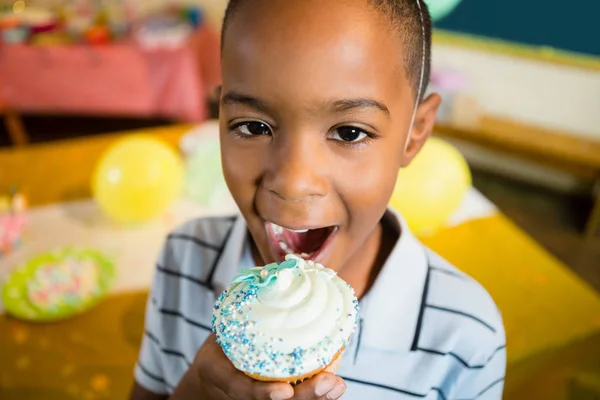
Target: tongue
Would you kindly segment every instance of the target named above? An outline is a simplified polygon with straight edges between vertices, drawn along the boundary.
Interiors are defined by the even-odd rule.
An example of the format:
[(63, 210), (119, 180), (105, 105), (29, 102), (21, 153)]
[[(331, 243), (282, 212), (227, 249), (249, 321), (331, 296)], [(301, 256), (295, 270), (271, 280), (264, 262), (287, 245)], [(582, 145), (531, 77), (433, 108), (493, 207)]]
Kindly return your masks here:
[(320, 229), (310, 230), (304, 233), (295, 233), (287, 230), (283, 232), (283, 238), (285, 242), (292, 251), (293, 253), (298, 254), (304, 253), (309, 254), (313, 253), (320, 249), (329, 235), (329, 228), (322, 228)]

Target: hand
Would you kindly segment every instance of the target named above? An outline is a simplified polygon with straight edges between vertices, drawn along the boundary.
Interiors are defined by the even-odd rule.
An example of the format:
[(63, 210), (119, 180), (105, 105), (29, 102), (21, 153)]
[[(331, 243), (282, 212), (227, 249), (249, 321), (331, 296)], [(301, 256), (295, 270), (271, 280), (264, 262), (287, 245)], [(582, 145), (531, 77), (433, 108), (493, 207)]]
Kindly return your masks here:
[(329, 372), (324, 372), (296, 386), (293, 399), (296, 400), (337, 400), (343, 395), (346, 389), (346, 385), (343, 379)]
[(298, 385), (294, 388), (288, 383), (268, 383), (256, 381), (237, 370), (224, 354), (221, 348), (216, 342), (216, 337), (211, 334), (197, 354), (193, 368), (199, 378), (199, 398), (214, 400), (285, 400), (289, 399), (298, 400), (337, 400), (345, 390), (345, 384), (342, 379), (328, 372), (322, 373)]
[(256, 381), (237, 370), (223, 352), (221, 348), (216, 342), (215, 334), (209, 336), (197, 355), (193, 366), (200, 380), (199, 384), (200, 392), (198, 398), (204, 400), (285, 400), (294, 398), (294, 390), (292, 386), (286, 383), (268, 383)]

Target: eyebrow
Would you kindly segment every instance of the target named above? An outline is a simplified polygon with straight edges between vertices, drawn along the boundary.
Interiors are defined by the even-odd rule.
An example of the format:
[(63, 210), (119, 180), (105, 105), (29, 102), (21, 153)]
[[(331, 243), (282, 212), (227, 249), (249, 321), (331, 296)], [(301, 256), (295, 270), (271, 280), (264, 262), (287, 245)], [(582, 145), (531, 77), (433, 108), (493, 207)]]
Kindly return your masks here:
[(269, 108), (267, 104), (260, 100), (250, 96), (239, 93), (233, 92), (228, 92), (223, 96), (221, 101), (223, 105), (243, 105), (261, 112), (268, 112)]
[(364, 98), (360, 98), (356, 99), (347, 99), (334, 101), (328, 104), (331, 109), (337, 112), (345, 112), (350, 111), (355, 109), (366, 108), (376, 108), (385, 113), (389, 116), (390, 114), (389, 109), (382, 103), (375, 100)]
[[(347, 99), (337, 100), (325, 103), (325, 106), (335, 112), (340, 113), (346, 112), (357, 109), (374, 108), (383, 112), (389, 116), (390, 114), (389, 109), (382, 103), (373, 99), (363, 98), (358, 98), (356, 99)], [(261, 112), (268, 112), (270, 109), (266, 103), (256, 98), (244, 94), (233, 92), (228, 92), (223, 97), (221, 101), (223, 105), (243, 105)]]

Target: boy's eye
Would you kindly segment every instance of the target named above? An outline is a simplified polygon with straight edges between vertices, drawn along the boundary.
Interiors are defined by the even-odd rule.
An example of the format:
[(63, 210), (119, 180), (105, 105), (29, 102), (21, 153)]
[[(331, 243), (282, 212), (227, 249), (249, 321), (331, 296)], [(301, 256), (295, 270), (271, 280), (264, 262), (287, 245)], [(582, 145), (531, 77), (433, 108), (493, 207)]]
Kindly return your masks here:
[(237, 125), (236, 128), (239, 132), (245, 135), (270, 135), (271, 133), (269, 126), (261, 122), (255, 121), (245, 122)]
[(332, 135), (332, 139), (341, 141), (346, 142), (359, 142), (363, 140), (370, 135), (366, 132), (358, 128), (350, 126), (345, 126), (336, 129)]

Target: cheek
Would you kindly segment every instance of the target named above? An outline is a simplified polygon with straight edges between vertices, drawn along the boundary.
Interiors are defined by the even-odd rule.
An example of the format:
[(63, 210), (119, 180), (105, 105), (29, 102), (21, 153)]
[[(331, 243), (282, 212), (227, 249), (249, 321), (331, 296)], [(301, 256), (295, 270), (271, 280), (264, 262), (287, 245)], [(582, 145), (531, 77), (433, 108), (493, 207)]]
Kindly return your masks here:
[(222, 138), (221, 142), (222, 152), (222, 166), (225, 179), (228, 187), (234, 199), (240, 208), (246, 208), (245, 204), (252, 201), (256, 183), (259, 179), (261, 168), (260, 161), (262, 157), (248, 156), (248, 151), (230, 138)]
[(340, 194), (354, 218), (363, 219), (378, 218), (385, 211), (394, 188), (398, 170), (399, 157), (395, 153), (392, 146), (378, 146), (377, 150), (364, 155), (366, 159), (362, 162), (353, 167), (353, 172), (348, 175), (353, 178), (344, 180), (338, 187)]

